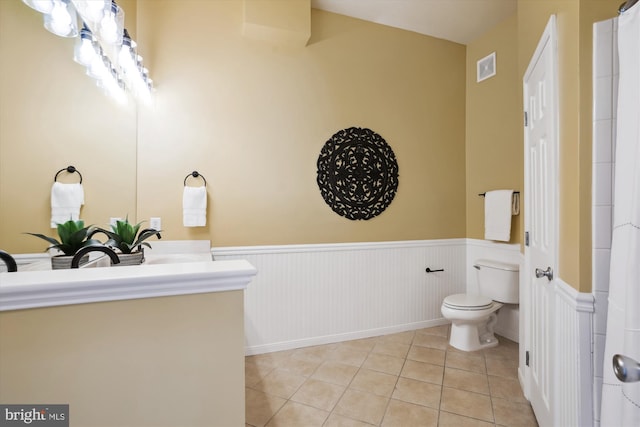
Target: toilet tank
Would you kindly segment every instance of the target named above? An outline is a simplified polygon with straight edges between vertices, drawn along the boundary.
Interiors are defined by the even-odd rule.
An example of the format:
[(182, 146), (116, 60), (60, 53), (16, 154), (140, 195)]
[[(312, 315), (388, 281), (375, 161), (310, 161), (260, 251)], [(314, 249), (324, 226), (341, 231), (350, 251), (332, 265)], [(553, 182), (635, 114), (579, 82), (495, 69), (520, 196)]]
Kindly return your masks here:
[(477, 274), (479, 290), (481, 295), (491, 298), (492, 300), (504, 303), (515, 304), (519, 304), (519, 265), (492, 260), (484, 259), (479, 259), (473, 264)]

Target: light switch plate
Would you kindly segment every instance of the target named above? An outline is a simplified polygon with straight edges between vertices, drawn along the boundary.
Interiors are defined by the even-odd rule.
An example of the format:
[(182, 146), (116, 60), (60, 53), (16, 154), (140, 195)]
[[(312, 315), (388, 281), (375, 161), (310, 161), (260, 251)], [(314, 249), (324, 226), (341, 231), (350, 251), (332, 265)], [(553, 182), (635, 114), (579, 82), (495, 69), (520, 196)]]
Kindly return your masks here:
[(159, 217), (151, 217), (150, 220), (150, 228), (157, 230), (161, 230), (161, 218)]

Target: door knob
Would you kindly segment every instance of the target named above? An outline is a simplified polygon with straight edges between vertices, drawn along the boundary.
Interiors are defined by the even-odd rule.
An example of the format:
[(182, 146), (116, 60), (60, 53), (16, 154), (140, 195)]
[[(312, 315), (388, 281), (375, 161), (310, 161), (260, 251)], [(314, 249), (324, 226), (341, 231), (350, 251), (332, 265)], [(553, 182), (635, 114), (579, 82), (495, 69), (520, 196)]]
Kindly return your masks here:
[(551, 267), (547, 267), (546, 271), (536, 267), (535, 272), (536, 278), (546, 277), (549, 281), (553, 280), (553, 271)]
[(613, 356), (613, 369), (616, 376), (620, 381), (629, 383), (630, 382), (636, 382), (640, 381), (640, 363), (629, 357), (617, 354)]

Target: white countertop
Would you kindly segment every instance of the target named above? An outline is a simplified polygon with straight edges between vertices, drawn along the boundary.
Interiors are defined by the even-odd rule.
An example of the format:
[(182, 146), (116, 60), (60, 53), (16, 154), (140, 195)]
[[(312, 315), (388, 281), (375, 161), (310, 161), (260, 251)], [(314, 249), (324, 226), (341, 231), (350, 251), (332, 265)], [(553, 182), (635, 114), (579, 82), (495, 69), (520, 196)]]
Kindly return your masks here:
[(145, 263), (138, 266), (103, 267), (62, 270), (19, 271), (15, 273), (0, 273), (0, 311), (75, 304), (200, 293), (228, 291), (245, 289), (257, 270), (246, 260), (222, 261), (212, 261), (210, 254), (168, 254), (148, 255)]

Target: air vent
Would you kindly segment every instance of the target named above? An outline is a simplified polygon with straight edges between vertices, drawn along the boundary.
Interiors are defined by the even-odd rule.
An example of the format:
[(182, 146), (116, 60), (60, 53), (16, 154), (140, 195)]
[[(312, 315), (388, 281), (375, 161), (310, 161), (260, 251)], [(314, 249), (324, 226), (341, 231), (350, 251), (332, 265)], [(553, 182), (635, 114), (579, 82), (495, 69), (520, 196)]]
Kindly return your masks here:
[(489, 78), (496, 74), (496, 52), (492, 52), (492, 53), (485, 57), (477, 61), (477, 82), (480, 82)]

